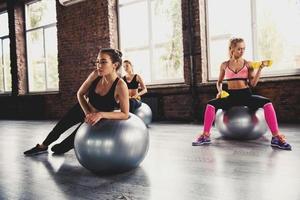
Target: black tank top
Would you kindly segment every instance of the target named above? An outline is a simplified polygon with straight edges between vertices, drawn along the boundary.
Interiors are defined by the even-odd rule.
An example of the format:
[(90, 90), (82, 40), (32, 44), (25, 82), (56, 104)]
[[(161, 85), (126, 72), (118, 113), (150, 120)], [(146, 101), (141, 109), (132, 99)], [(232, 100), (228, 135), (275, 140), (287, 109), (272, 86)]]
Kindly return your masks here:
[(131, 82), (127, 82), (126, 76), (123, 77), (124, 80), (127, 85), (128, 89), (138, 89), (139, 84), (136, 79), (137, 79), (137, 74), (135, 74)]
[(93, 107), (94, 106), (97, 110), (101, 111), (105, 111), (107, 112), (112, 111), (117, 108), (119, 107), (119, 106), (114, 97), (115, 89), (119, 79), (120, 78), (116, 78), (116, 79), (113, 83), (110, 89), (106, 94), (102, 96), (96, 93), (95, 90), (98, 83), (101, 79), (103, 77), (97, 77), (93, 82), (89, 90), (88, 97), (89, 97), (89, 101)]

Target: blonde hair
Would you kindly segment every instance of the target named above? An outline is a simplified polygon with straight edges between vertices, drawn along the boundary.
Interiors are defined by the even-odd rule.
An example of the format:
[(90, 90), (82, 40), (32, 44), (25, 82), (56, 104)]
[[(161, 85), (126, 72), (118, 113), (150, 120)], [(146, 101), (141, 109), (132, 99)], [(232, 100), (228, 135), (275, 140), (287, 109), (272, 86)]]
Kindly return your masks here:
[(238, 43), (244, 42), (244, 39), (242, 38), (232, 38), (231, 40), (230, 38), (229, 45), (229, 56), (231, 59), (233, 55), (232, 54), (232, 50), (236, 47)]

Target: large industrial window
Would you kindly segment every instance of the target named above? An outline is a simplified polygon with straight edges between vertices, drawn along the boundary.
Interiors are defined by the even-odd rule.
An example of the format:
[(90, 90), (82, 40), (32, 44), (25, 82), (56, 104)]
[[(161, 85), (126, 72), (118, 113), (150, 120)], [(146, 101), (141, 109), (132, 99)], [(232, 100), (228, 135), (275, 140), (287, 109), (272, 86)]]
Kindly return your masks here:
[(231, 37), (241, 37), (245, 39), (246, 45), (246, 53), (244, 58), (248, 60), (256, 60), (273, 59), (273, 67), (264, 69), (263, 76), (283, 76), (300, 74), (300, 29), (296, 27), (300, 24), (300, 0), (277, 1), (269, 0), (226, 0), (222, 1), (216, 0), (207, 0), (206, 2), (208, 35), (209, 79), (213, 80), (217, 79), (221, 62), (228, 59), (228, 42)]
[(119, 0), (119, 32), (121, 49), (124, 54), (124, 58), (131, 60), (134, 66), (134, 71), (142, 76), (147, 84), (173, 83), (178, 82), (183, 82), (183, 55), (182, 32), (181, 1), (179, 0)]
[(26, 27), (27, 58), (28, 70), (29, 92), (56, 91), (58, 90), (58, 73), (57, 50), (57, 39), (56, 16), (56, 8), (55, 1), (43, 0), (31, 2), (25, 5)]
[(0, 13), (0, 62), (0, 93), (6, 93), (11, 92), (11, 84), (12, 80), (11, 79), (10, 56), (9, 35), (8, 18), (8, 14), (7, 12), (4, 12)]

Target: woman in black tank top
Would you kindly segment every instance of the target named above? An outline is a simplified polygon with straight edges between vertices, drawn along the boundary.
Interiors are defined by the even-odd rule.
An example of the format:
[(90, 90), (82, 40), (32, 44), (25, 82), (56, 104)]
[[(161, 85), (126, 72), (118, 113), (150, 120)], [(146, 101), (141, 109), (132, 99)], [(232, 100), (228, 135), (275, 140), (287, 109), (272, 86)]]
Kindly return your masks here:
[[(134, 112), (137, 108), (141, 106), (141, 96), (147, 93), (147, 89), (142, 78), (138, 74), (134, 74), (133, 69), (132, 63), (128, 60), (124, 60), (123, 62), (123, 66), (126, 72), (126, 74), (127, 75), (123, 76), (123, 79), (127, 85), (129, 93), (129, 104), (130, 104), (129, 108), (130, 112), (134, 113)], [(139, 85), (140, 87), (140, 92), (139, 89)]]
[[(96, 62), (96, 68), (88, 77), (80, 87), (77, 93), (78, 103), (70, 109), (56, 125), (43, 142), (42, 144), (38, 144), (34, 147), (23, 153), (26, 155), (36, 155), (47, 151), (49, 145), (60, 137), (60, 135), (74, 125), (79, 124), (72, 134), (59, 144), (54, 145), (51, 149), (55, 154), (62, 154), (68, 151), (74, 147), (74, 141), (75, 135), (80, 126), (84, 122), (93, 125), (102, 119), (127, 119), (129, 116), (129, 96), (127, 86), (123, 80), (119, 78), (116, 72), (120, 67), (122, 63), (122, 53), (114, 49), (106, 48), (100, 50)], [(121, 111), (114, 112), (117, 107)]]

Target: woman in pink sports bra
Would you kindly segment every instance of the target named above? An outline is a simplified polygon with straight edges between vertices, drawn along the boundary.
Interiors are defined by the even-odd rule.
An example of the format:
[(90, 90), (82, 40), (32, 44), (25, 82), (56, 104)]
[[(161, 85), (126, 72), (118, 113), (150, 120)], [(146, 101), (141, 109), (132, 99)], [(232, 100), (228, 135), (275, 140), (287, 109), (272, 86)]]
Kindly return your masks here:
[[(269, 99), (258, 95), (253, 95), (249, 87), (255, 87), (259, 80), (262, 69), (267, 65), (264, 61), (257, 71), (250, 67), (250, 63), (243, 59), (243, 55), (245, 50), (245, 44), (243, 38), (235, 38), (230, 40), (229, 47), (229, 52), (230, 60), (221, 63), (219, 77), (216, 85), (218, 92), (216, 98), (211, 100), (207, 103), (204, 115), (204, 127), (203, 131), (192, 144), (193, 146), (197, 146), (211, 143), (210, 136), (210, 132), (215, 116), (215, 112), (219, 109), (228, 109), (233, 106), (247, 106), (251, 110), (255, 110), (259, 108), (263, 108), (266, 122), (272, 134), (271, 146), (286, 150), (291, 150), (291, 146), (286, 141), (284, 136), (279, 132), (276, 114), (273, 105)], [(222, 86), (223, 79), (227, 81), (228, 90), (229, 96), (225, 98), (221, 98)]]

